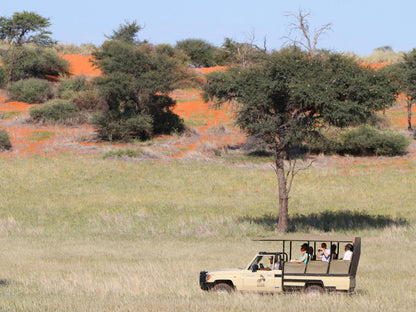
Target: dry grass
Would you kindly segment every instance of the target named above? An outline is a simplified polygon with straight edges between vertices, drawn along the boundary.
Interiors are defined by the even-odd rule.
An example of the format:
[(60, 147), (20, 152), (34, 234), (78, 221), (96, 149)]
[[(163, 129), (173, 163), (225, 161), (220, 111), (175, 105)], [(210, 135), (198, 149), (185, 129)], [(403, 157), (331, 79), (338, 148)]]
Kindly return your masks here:
[[(301, 295), (262, 296), (237, 294), (223, 297), (201, 291), (198, 284), (199, 270), (245, 266), (257, 250), (272, 250), (274, 245), (250, 241), (253, 236), (274, 234), (265, 218), (252, 222), (257, 216), (276, 216), (276, 189), (274, 173), (262, 165), (233, 165), (201, 162), (119, 161), (88, 158), (76, 159), (70, 155), (54, 159), (38, 158), (0, 159), (1, 178), (0, 183), (0, 310), (5, 311), (245, 311), (279, 309), (290, 311), (318, 310), (323, 311), (413, 311), (415, 287), (416, 262), (410, 255), (416, 232), (415, 225), (414, 195), (416, 190), (414, 182), (415, 162), (411, 161), (399, 167), (393, 158), (382, 167), (363, 164), (346, 167), (308, 170), (298, 175), (291, 199), (291, 213), (308, 215), (324, 211), (364, 211), (375, 216), (404, 217), (409, 226), (367, 227), (343, 232), (363, 236), (363, 249), (357, 282), (358, 296), (332, 295), (313, 298)], [(310, 232), (321, 232), (320, 228), (311, 228)]]

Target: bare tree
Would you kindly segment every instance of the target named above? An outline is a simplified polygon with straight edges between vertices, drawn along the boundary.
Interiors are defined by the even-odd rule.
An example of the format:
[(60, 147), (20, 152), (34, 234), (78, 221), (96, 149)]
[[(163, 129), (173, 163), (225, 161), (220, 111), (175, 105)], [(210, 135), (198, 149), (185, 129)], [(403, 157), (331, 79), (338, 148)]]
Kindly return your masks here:
[(230, 38), (226, 38), (222, 46), (224, 52), (225, 52), (227, 61), (232, 64), (238, 64), (244, 68), (252, 66), (267, 55), (267, 40), (265, 36), (263, 39), (263, 47), (261, 47), (255, 43), (256, 41), (256, 37), (253, 29), (252, 32), (246, 35), (246, 38), (244, 42), (238, 42)]
[[(289, 35), (282, 38), (286, 39), (286, 44), (289, 43), (296, 46), (300, 46), (306, 49), (311, 56), (316, 55), (317, 51), (316, 47), (319, 39), (323, 33), (331, 29), (332, 24), (328, 23), (315, 30), (311, 34), (309, 27), (309, 22), (308, 17), (310, 16), (310, 12), (306, 13), (299, 9), (298, 13), (289, 13), (285, 16), (291, 18), (295, 20), (289, 24)], [(301, 33), (301, 38), (292, 37), (299, 32)]]

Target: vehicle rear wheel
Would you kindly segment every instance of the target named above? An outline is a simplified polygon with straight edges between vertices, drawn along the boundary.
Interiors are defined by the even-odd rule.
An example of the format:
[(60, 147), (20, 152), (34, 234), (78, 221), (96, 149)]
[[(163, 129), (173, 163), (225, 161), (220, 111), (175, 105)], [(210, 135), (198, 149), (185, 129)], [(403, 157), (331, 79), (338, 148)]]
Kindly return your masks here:
[(234, 289), (228, 284), (224, 283), (218, 283), (212, 288), (212, 292), (213, 291), (219, 294), (227, 294), (231, 293)]
[(326, 293), (325, 289), (319, 285), (308, 285), (305, 290), (305, 293), (309, 295), (321, 295)]

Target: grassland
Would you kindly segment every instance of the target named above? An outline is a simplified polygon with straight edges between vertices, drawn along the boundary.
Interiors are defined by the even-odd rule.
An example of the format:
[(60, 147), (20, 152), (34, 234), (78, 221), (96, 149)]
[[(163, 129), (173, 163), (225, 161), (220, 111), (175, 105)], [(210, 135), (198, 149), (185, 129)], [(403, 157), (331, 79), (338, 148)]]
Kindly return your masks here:
[[(415, 178), (416, 164), (414, 160), (357, 163), (310, 169), (299, 173), (291, 194), (290, 207), (292, 229), (303, 232), (321, 233), (325, 230), (362, 236), (363, 250), (357, 278), (358, 294), (353, 296), (333, 295), (313, 298), (301, 295), (285, 295), (273, 296), (243, 295), (219, 296), (201, 291), (198, 284), (199, 270), (245, 266), (257, 250), (272, 250), (274, 245), (250, 241), (253, 236), (274, 234), (273, 223), (277, 217), (277, 187), (274, 172), (268, 164), (232, 162), (135, 161), (89, 158), (76, 158), (72, 154), (55, 158), (0, 158), (0, 311), (242, 311), (265, 310), (302, 311), (414, 311), (416, 260), (412, 255), (416, 232)], [(317, 216), (324, 220), (324, 224), (315, 222)]]

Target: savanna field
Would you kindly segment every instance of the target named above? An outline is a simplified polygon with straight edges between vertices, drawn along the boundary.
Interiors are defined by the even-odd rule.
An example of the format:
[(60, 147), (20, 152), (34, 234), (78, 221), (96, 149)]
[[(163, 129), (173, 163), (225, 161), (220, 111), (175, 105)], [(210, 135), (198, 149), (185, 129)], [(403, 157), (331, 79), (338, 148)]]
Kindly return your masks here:
[[(225, 296), (205, 292), (199, 289), (199, 271), (246, 266), (258, 250), (274, 251), (273, 243), (252, 242), (253, 237), (275, 235), (275, 222), (277, 218), (277, 182), (271, 158), (257, 158), (245, 156), (234, 149), (246, 139), (233, 125), (232, 106), (215, 109), (202, 101), (199, 89), (174, 90), (172, 96), (177, 102), (175, 110), (193, 130), (185, 135), (162, 136), (146, 142), (112, 144), (95, 141), (95, 128), (89, 125), (71, 126), (53, 126), (25, 123), (30, 105), (20, 102), (8, 102), (5, 93), (0, 97), (1, 127), (9, 132), (14, 149), (0, 154), (0, 311), (255, 311), (413, 311), (416, 300), (416, 259), (412, 256), (416, 233), (416, 147), (413, 139), (406, 155), (392, 158), (384, 157), (313, 156), (313, 166), (297, 174), (290, 196), (289, 209), (291, 230), (302, 234), (327, 232), (362, 237), (362, 253), (357, 275), (357, 295), (334, 294), (322, 296), (236, 294)], [(400, 99), (385, 113), (393, 130), (406, 129), (407, 114), (404, 102)], [(88, 62), (88, 57), (67, 55), (73, 74), (100, 75)]]

